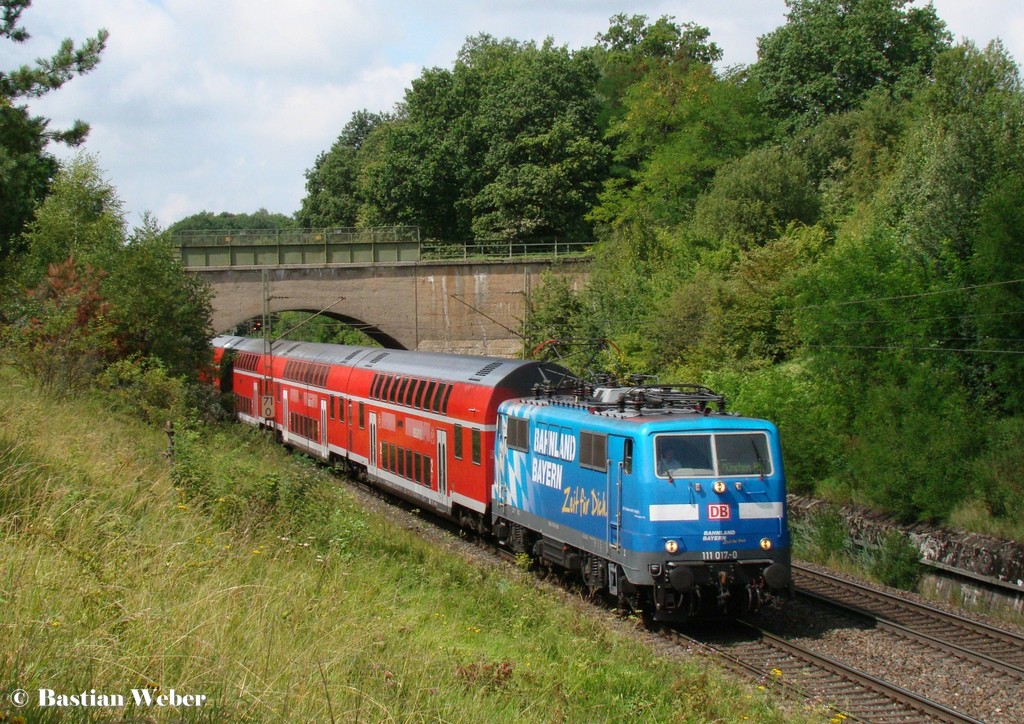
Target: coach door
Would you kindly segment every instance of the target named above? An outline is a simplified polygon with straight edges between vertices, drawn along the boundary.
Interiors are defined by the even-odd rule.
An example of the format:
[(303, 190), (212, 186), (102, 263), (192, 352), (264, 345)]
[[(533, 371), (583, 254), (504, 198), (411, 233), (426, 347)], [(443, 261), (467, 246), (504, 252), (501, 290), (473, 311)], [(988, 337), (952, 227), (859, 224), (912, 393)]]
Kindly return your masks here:
[(448, 461), (447, 450), (447, 432), (443, 430), (437, 430), (436, 434), (437, 436), (437, 477), (438, 491), (443, 497), (446, 507), (448, 494), (447, 477), (447, 465)]
[(320, 413), (321, 421), (320, 425), (321, 445), (321, 455), (325, 460), (329, 459), (328, 428), (328, 399), (324, 397), (321, 401)]
[(607, 439), (607, 447), (608, 466), (607, 475), (608, 485), (607, 492), (608, 544), (610, 549), (619, 549), (623, 530), (623, 496), (628, 497), (633, 485), (633, 439), (610, 435)]
[(367, 469), (370, 474), (376, 475), (378, 471), (377, 460), (378, 462), (377, 421), (377, 416), (376, 412), (369, 412), (369, 446), (367, 464)]
[(289, 391), (285, 388), (282, 395), (282, 416), (279, 421), (281, 429), (282, 441), (287, 444), (290, 440), (289, 423), (290, 423), (289, 410)]

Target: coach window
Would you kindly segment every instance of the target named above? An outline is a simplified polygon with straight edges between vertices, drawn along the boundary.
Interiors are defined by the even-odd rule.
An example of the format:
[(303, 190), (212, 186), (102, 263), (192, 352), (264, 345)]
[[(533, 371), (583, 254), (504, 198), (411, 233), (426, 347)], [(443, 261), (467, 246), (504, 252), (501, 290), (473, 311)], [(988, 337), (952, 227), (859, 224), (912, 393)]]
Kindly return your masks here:
[(454, 439), (453, 452), (454, 458), (460, 460), (463, 458), (463, 427), (457, 423), (454, 427), (453, 435)]
[(431, 472), (431, 458), (427, 456), (423, 456), (423, 477), (424, 485), (429, 488), (432, 487)]
[(454, 386), (448, 385), (442, 402), (441, 409), (441, 414), (447, 414), (448, 403)]
[(414, 461), (414, 480), (417, 482), (422, 484), (422, 456), (420, 452), (416, 452), (413, 459)]
[(378, 399), (380, 398), (380, 389), (384, 381), (383, 376), (378, 373), (374, 375), (373, 380), (371, 386), (371, 398)]
[(404, 404), (405, 394), (410, 382), (410, 378), (403, 378), (398, 388), (395, 398), (394, 402), (398, 404)]
[(407, 388), (403, 403), (406, 406), (412, 407), (414, 393), (421, 381), (417, 379), (412, 379)]
[(364, 403), (359, 401), (358, 408), (358, 424), (360, 429), (364, 429), (365, 425), (365, 418)]
[(426, 388), (428, 387), (428, 383), (424, 380), (421, 380), (417, 386), (416, 392), (414, 398), (414, 407), (418, 409), (422, 409), (422, 402)]
[(482, 450), (481, 439), (481, 432), (477, 429), (473, 429), (471, 433), (472, 435), (472, 462), (477, 465), (481, 464), (481, 454)]
[(385, 470), (389, 470), (389, 452), (388, 443), (382, 441), (380, 445), (381, 449), (381, 459), (380, 464)]

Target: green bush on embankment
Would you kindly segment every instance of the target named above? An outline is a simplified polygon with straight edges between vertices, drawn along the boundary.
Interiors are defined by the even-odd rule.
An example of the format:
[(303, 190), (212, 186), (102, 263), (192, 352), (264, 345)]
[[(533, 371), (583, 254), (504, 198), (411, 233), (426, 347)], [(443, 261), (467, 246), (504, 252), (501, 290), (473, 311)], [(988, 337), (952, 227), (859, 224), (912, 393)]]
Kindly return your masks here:
[[(566, 607), (560, 596), (539, 591), (513, 567), (489, 571), (361, 509), (329, 473), (289, 455), (257, 433), (236, 425), (178, 424), (174, 469), (168, 465), (164, 432), (112, 409), (111, 397), (91, 396), (57, 404), (38, 395), (7, 371), (0, 372), (0, 609), (0, 690), (120, 693), (147, 686), (208, 697), (204, 708), (163, 712), (167, 718), (217, 721), (264, 720), (623, 721), (781, 721), (784, 717), (759, 690), (731, 684), (709, 660), (667, 661), (600, 620)], [(14, 710), (4, 698), (0, 712), (37, 719), (78, 719), (82, 710)], [(91, 711), (100, 720), (162, 713), (113, 709)]]

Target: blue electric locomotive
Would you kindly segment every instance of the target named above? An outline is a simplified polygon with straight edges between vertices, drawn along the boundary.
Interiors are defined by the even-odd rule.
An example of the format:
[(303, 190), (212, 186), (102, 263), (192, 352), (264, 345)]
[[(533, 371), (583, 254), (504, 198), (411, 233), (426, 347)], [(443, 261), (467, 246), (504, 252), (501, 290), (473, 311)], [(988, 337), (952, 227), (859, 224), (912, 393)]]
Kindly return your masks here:
[(655, 620), (678, 621), (717, 610), (733, 614), (758, 608), (766, 597), (790, 590), (790, 545), (786, 516), (785, 481), (777, 429), (770, 422), (724, 413), (724, 399), (703, 387), (643, 386), (545, 394), (502, 402), (497, 422), (495, 479), (492, 492), (492, 527), (501, 544), (581, 575), (591, 589), (612, 594), (623, 606), (652, 614)]

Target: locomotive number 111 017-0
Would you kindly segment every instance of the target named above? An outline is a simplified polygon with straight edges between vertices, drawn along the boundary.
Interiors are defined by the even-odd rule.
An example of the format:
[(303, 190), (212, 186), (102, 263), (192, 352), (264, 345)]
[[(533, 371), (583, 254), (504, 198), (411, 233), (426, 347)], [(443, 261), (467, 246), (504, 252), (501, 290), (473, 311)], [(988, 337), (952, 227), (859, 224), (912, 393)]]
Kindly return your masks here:
[(709, 561), (715, 561), (734, 560), (738, 558), (738, 551), (702, 551), (702, 560)]

